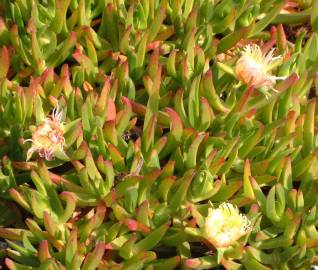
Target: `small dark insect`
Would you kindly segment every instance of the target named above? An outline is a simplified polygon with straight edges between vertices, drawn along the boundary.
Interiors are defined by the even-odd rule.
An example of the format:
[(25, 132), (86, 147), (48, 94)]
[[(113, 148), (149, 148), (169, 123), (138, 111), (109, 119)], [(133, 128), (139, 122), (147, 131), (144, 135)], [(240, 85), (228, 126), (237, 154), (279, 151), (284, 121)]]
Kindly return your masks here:
[(126, 141), (128, 141), (130, 139), (131, 135), (131, 133), (129, 132), (125, 132), (124, 135), (123, 133), (121, 137)]
[(129, 141), (130, 139), (135, 140), (136, 140), (138, 136), (137, 133), (131, 132), (127, 132), (123, 134), (122, 137), (125, 141)]
[(130, 139), (134, 140), (134, 141), (138, 139), (139, 136), (140, 138), (141, 132), (141, 131), (137, 129), (134, 129), (130, 131), (126, 131), (121, 137), (126, 141), (129, 141)]

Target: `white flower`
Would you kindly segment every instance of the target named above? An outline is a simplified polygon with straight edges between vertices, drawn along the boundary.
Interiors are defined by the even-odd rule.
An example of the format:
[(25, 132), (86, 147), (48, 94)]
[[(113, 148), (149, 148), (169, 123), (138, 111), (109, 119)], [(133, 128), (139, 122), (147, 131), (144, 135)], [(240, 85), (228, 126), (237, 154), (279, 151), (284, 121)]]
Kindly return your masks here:
[(271, 75), (270, 71), (272, 63), (280, 58), (281, 56), (273, 57), (274, 48), (266, 54), (263, 54), (260, 47), (255, 44), (252, 45), (246, 45), (243, 50), (241, 56), (238, 60), (236, 64), (236, 68), (235, 72), (240, 81), (246, 84), (250, 84), (256, 88), (262, 88), (260, 87), (269, 88), (273, 88), (277, 80), (285, 79), (285, 77), (278, 77)]
[(215, 248), (225, 248), (230, 246), (236, 242), (237, 240), (251, 231), (251, 224), (247, 217), (239, 213), (238, 208), (229, 203), (222, 203), (218, 208), (214, 209), (210, 208), (205, 224), (205, 232), (208, 240), (213, 244)]
[(64, 127), (61, 121), (62, 115), (62, 111), (59, 111), (57, 106), (53, 111), (50, 117), (45, 118), (44, 122), (37, 126), (35, 131), (32, 135), (32, 139), (25, 140), (25, 142), (29, 141), (32, 142), (32, 146), (30, 148), (27, 153), (27, 160), (29, 160), (34, 152), (38, 152), (39, 156), (44, 158), (47, 160), (52, 160), (56, 151), (64, 151), (65, 140), (64, 135)]

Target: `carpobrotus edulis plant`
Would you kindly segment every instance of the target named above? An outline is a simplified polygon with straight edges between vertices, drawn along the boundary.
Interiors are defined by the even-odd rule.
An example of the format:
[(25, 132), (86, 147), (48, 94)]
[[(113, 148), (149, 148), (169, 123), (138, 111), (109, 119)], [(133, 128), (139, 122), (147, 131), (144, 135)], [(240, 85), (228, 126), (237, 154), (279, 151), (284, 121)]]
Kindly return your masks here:
[(304, 270), (318, 263), (318, 170), (318, 123), (317, 119), (318, 71), (318, 1), (242, 0), (106, 0), (0, 0), (0, 207), (0, 268), (15, 270), (171, 270), (175, 269), (280, 270)]

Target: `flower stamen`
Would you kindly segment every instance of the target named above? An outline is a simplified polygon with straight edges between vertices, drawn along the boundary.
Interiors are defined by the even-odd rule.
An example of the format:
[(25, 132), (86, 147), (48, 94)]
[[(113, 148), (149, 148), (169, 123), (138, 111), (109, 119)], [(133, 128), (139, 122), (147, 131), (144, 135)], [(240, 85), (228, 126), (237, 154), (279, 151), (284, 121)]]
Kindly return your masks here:
[(251, 45), (246, 45), (243, 50), (241, 56), (238, 60), (236, 64), (236, 74), (240, 81), (245, 84), (250, 84), (256, 88), (260, 88), (273, 89), (273, 87), (276, 83), (277, 80), (282, 80), (287, 77), (277, 77), (270, 74), (270, 70), (272, 69), (274, 64), (277, 60), (281, 59), (281, 56), (273, 57), (274, 49), (270, 50), (267, 54), (264, 54), (259, 46), (255, 44)]
[(64, 152), (65, 141), (64, 134), (64, 127), (62, 122), (62, 118), (63, 112), (57, 107), (53, 109), (51, 116), (44, 119), (43, 123), (37, 126), (35, 131), (32, 135), (32, 139), (27, 139), (23, 142), (32, 142), (32, 145), (27, 152), (27, 160), (29, 160), (34, 152), (38, 153), (40, 157), (44, 158), (48, 161), (54, 159), (54, 152), (59, 151)]
[(245, 215), (240, 214), (238, 208), (229, 203), (222, 203), (218, 208), (214, 209), (210, 208), (208, 216), (205, 223), (205, 230), (208, 240), (217, 248), (225, 248), (230, 246), (236, 242), (237, 240), (251, 231), (251, 223)]

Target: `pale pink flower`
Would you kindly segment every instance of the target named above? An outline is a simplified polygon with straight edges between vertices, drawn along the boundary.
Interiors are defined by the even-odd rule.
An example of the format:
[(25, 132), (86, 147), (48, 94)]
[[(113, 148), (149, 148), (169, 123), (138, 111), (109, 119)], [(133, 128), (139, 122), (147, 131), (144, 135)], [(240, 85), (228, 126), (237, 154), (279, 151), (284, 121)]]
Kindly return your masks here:
[(262, 87), (267, 89), (271, 88), (275, 85), (277, 80), (285, 79), (285, 77), (278, 77), (271, 75), (270, 71), (272, 63), (282, 57), (279, 56), (277, 57), (273, 57), (274, 49), (273, 49), (266, 54), (263, 54), (261, 49), (258, 45), (254, 44), (252, 45), (246, 45), (243, 50), (240, 57), (237, 62), (235, 71), (237, 76), (239, 80), (245, 84), (249, 84), (257, 88), (262, 88)]
[(34, 152), (38, 153), (40, 157), (44, 158), (47, 160), (53, 160), (55, 151), (64, 151), (65, 140), (64, 135), (64, 127), (61, 121), (62, 115), (62, 111), (59, 110), (57, 106), (53, 111), (51, 116), (46, 118), (41, 124), (36, 127), (36, 129), (32, 135), (32, 139), (25, 140), (25, 142), (29, 141), (32, 142), (32, 146), (30, 148), (27, 152), (27, 160), (29, 160)]

